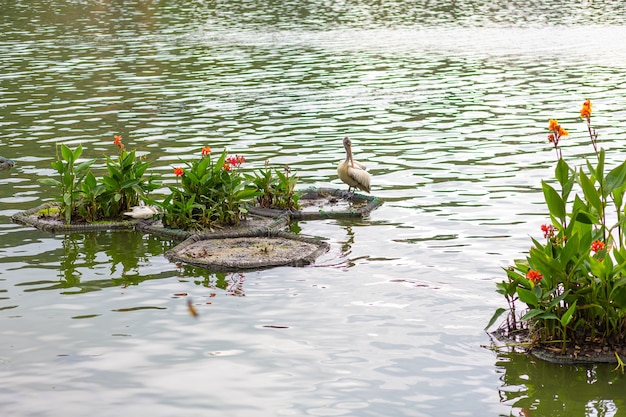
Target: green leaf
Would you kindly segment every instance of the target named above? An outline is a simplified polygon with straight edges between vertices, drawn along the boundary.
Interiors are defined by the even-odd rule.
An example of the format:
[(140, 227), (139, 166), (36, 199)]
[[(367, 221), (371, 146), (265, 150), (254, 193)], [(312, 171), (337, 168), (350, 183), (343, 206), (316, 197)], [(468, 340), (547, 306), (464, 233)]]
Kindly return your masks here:
[(575, 220), (582, 223), (589, 224), (600, 224), (600, 222), (598, 218), (593, 216), (589, 213), (584, 211), (578, 211), (580, 212), (576, 213)]
[(538, 299), (536, 295), (531, 291), (523, 288), (518, 288), (517, 291), (520, 300), (528, 305), (532, 307), (537, 307), (539, 303), (538, 304)]
[(544, 181), (542, 181), (542, 187), (544, 194), (545, 200), (547, 204), (550, 211), (550, 214), (558, 219), (562, 222), (565, 220), (565, 205), (562, 198), (559, 195), (551, 186)]
[(565, 313), (560, 319), (560, 322), (563, 327), (566, 327), (571, 321), (573, 317), (573, 315), (576, 309), (577, 300), (575, 300), (568, 309)]
[(72, 152), (73, 160), (74, 161), (75, 161), (79, 159), (83, 152), (82, 145), (80, 145)]
[(555, 169), (555, 175), (557, 179), (563, 188), (567, 184), (569, 177), (570, 168), (564, 159), (559, 159), (559, 160)]
[(544, 313), (544, 310), (538, 309), (530, 309), (525, 315), (520, 318), (521, 321), (527, 321)]
[(579, 175), (579, 181), (584, 195), (587, 202), (599, 212), (602, 212), (602, 203), (598, 192), (590, 179), (581, 169)]
[(498, 308), (494, 313), (489, 321), (487, 325), (484, 329), (485, 330), (489, 329), (502, 314), (508, 310), (504, 308)]
[(44, 179), (39, 179), (39, 182), (43, 184), (52, 186), (57, 187), (62, 187), (62, 183), (59, 181), (55, 179), (51, 178), (42, 178)]
[(615, 190), (624, 186), (626, 181), (626, 161), (620, 165), (609, 172), (606, 177), (604, 184), (604, 196), (607, 196)]
[(68, 162), (69, 165), (73, 165), (75, 159), (73, 155), (73, 153), (67, 145), (63, 144), (61, 146), (61, 154), (63, 159)]

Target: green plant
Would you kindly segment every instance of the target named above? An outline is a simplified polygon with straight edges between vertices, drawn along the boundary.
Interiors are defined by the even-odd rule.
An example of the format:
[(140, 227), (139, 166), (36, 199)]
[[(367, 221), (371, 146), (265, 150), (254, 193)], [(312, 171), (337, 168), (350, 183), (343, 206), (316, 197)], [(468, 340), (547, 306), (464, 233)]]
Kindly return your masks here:
[[(558, 159), (555, 171), (556, 187), (542, 180), (542, 188), (551, 222), (542, 226), (544, 242), (532, 238), (533, 244), (526, 259), (517, 261), (506, 269), (507, 279), (497, 284), (497, 292), (503, 295), (509, 304), (508, 315), (503, 327), (505, 331), (525, 330), (532, 342), (542, 344), (559, 343), (563, 352), (569, 344), (582, 344), (600, 341), (614, 345), (626, 342), (626, 249), (624, 245), (624, 226), (626, 219), (624, 196), (626, 189), (626, 161), (607, 172), (605, 166), (605, 151), (597, 145), (597, 134), (591, 123), (591, 102), (587, 99), (579, 115), (586, 120), (587, 130), (595, 153), (595, 164), (587, 160), (585, 166), (577, 169), (571, 168), (563, 158), (559, 141), (569, 133), (554, 120), (550, 120), (548, 141), (553, 144)], [(507, 309), (496, 310), (487, 327), (491, 326)], [(519, 313), (515, 310), (519, 301), (525, 305)]]
[(83, 151), (80, 145), (74, 150), (63, 144), (57, 149), (57, 159), (51, 166), (60, 174), (60, 180), (50, 178), (40, 179), (42, 183), (58, 188), (60, 195), (56, 198), (60, 206), (60, 217), (68, 224), (74, 221), (86, 221), (90, 222), (105, 218), (119, 218), (132, 206), (137, 205), (152, 191), (159, 186), (154, 176), (145, 177), (145, 172), (149, 166), (148, 162), (142, 161), (136, 156), (135, 151), (127, 152), (124, 147), (121, 136), (116, 135), (114, 143), (120, 149), (117, 161), (107, 156), (107, 168), (108, 174), (98, 180), (90, 170), (94, 160), (77, 163)]
[(285, 166), (282, 173), (279, 169), (273, 170), (269, 168), (269, 162), (266, 160), (264, 168), (260, 169), (253, 175), (246, 175), (256, 189), (258, 194), (256, 198), (257, 203), (260, 207), (287, 210), (296, 210), (300, 208), (299, 201), (301, 194), (295, 190), (298, 178), (295, 174), (291, 175), (291, 170), (289, 166)]
[(60, 195), (56, 198), (59, 203), (61, 216), (64, 221), (69, 224), (75, 216), (79, 216), (79, 212), (84, 202), (82, 198), (83, 186), (83, 182), (89, 172), (89, 168), (93, 164), (94, 160), (90, 160), (79, 163), (77, 162), (82, 154), (83, 150), (81, 145), (72, 151), (66, 144), (61, 144), (57, 149), (57, 160), (50, 165), (59, 173), (60, 179), (46, 178), (40, 180), (41, 183), (58, 188)]
[(101, 180), (104, 189), (98, 189), (99, 216), (109, 218), (115, 218), (120, 217), (133, 206), (137, 206), (152, 191), (159, 187), (159, 183), (154, 176), (145, 176), (146, 171), (150, 164), (136, 156), (136, 151), (127, 152), (120, 136), (115, 136), (114, 144), (119, 147), (118, 159), (113, 159), (106, 155), (107, 174), (103, 176)]
[(174, 174), (180, 179), (176, 186), (169, 186), (171, 193), (161, 204), (163, 211), (163, 224), (169, 227), (185, 229), (194, 229), (211, 228), (215, 225), (236, 225), (247, 215), (246, 202), (252, 199), (256, 195), (256, 191), (248, 186), (239, 168), (245, 161), (245, 157), (237, 155), (228, 158), (225, 149), (214, 162), (209, 146), (202, 149), (200, 158), (187, 164), (186, 170), (180, 167), (174, 168)]

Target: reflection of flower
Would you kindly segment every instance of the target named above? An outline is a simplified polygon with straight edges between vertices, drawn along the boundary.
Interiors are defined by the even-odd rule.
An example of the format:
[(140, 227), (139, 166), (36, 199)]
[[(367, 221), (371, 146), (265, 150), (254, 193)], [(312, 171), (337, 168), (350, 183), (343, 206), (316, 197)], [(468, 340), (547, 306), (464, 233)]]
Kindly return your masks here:
[(536, 270), (529, 270), (527, 274), (526, 273), (526, 278), (528, 278), (533, 284), (537, 284), (543, 277), (543, 274)]
[(580, 112), (580, 116), (581, 118), (585, 118), (589, 121), (592, 111), (592, 105), (590, 100), (588, 99), (583, 103), (582, 108)]
[(202, 157), (209, 155), (211, 152), (211, 148), (207, 146), (207, 147), (202, 148), (201, 152), (201, 156), (204, 156)]
[(593, 252), (597, 253), (605, 248), (605, 243), (599, 240), (595, 240), (597, 241), (592, 242), (590, 250)]
[(174, 175), (177, 176), (182, 176), (184, 173), (183, 169), (181, 167), (178, 167), (174, 168)]
[(118, 146), (121, 150), (122, 149), (124, 148), (124, 144), (122, 142), (122, 136), (120, 135), (114, 135), (114, 145)]

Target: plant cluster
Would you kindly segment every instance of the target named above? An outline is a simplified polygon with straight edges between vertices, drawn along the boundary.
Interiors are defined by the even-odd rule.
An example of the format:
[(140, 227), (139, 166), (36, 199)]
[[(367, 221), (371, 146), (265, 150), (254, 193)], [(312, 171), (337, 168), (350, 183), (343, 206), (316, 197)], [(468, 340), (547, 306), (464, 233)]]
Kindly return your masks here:
[(298, 180), (295, 174), (292, 175), (290, 167), (286, 165), (282, 172), (278, 169), (272, 170), (268, 167), (269, 163), (266, 160), (264, 168), (259, 170), (255, 175), (247, 175), (247, 177), (252, 183), (258, 194), (256, 198), (257, 203), (260, 207), (287, 210), (296, 210), (300, 208), (299, 200), (301, 196), (295, 189)]
[(178, 167), (174, 168), (174, 174), (178, 178), (176, 186), (169, 186), (171, 194), (160, 204), (163, 210), (163, 224), (168, 227), (188, 230), (195, 229), (211, 228), (215, 225), (236, 225), (248, 214), (247, 203), (256, 196), (256, 191), (247, 184), (239, 168), (246, 161), (242, 155), (227, 156), (226, 149), (214, 160), (210, 147), (204, 147), (201, 152), (200, 158), (186, 164), (186, 168)]
[[(624, 231), (626, 212), (624, 197), (626, 189), (626, 162), (608, 170), (605, 166), (605, 150), (597, 145), (598, 135), (591, 122), (592, 106), (588, 99), (581, 108), (580, 117), (585, 120), (587, 130), (594, 152), (593, 163), (587, 159), (584, 166), (575, 169), (564, 160), (560, 141), (569, 134), (556, 120), (550, 120), (548, 140), (555, 148), (557, 159), (554, 186), (542, 180), (542, 189), (551, 220), (542, 226), (543, 241), (532, 238), (532, 246), (526, 259), (516, 261), (506, 269), (507, 280), (497, 283), (497, 291), (507, 299), (509, 309), (497, 309), (488, 326), (492, 325), (502, 313), (509, 311), (502, 329), (510, 333), (520, 329), (528, 333), (531, 343), (546, 345), (556, 343), (564, 352), (568, 345), (581, 345), (600, 342), (616, 346), (626, 342), (626, 253)], [(518, 302), (523, 303), (523, 308), (517, 311)]]
[(117, 158), (106, 157), (107, 174), (97, 179), (91, 171), (94, 160), (80, 161), (83, 151), (80, 145), (73, 150), (64, 144), (60, 145), (56, 161), (51, 164), (58, 173), (61, 179), (47, 178), (40, 181), (58, 188), (61, 194), (57, 197), (61, 218), (67, 223), (79, 221), (92, 222), (97, 220), (121, 218), (125, 212), (148, 201), (160, 207), (163, 224), (167, 227), (188, 230), (199, 230), (216, 226), (237, 225), (248, 214), (248, 204), (255, 201), (263, 207), (283, 209), (297, 209), (300, 193), (295, 190), (297, 175), (290, 175), (289, 166), (282, 172), (269, 169), (267, 164), (258, 173), (244, 174), (240, 168), (245, 162), (245, 157), (241, 155), (228, 156), (225, 149), (215, 158), (209, 146), (202, 148), (199, 158), (173, 170), (177, 183), (169, 187), (170, 193), (162, 202), (148, 200), (148, 194), (161, 184), (152, 176), (145, 175), (150, 164), (137, 157), (135, 151), (127, 152), (121, 136), (115, 135), (114, 145), (119, 149)]
[(152, 191), (156, 189), (159, 185), (154, 176), (145, 176), (146, 171), (150, 164), (136, 156), (135, 151), (128, 152), (125, 148), (121, 136), (116, 135), (113, 142), (119, 150), (116, 160), (106, 155), (106, 162), (107, 174), (97, 179), (90, 169), (95, 160), (79, 161), (84, 149), (80, 145), (73, 150), (63, 143), (57, 149), (57, 160), (51, 164), (59, 175), (60, 179), (48, 178), (40, 179), (42, 183), (56, 187), (61, 193), (57, 197), (60, 207), (60, 216), (68, 224), (74, 221), (84, 221), (91, 222), (101, 219), (121, 218), (124, 212), (137, 205)]

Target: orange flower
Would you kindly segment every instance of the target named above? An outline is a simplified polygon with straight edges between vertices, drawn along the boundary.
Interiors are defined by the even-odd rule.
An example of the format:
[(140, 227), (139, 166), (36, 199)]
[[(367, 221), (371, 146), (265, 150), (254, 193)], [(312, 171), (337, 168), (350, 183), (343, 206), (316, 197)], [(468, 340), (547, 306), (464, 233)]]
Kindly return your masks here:
[(592, 111), (592, 105), (590, 100), (589, 99), (584, 102), (580, 113), (580, 117), (589, 119), (591, 115)]
[(562, 136), (567, 136), (568, 132), (563, 127), (559, 125), (557, 119), (549, 119), (549, 129), (552, 133), (548, 137), (548, 141), (555, 144), (555, 147), (558, 146), (559, 140)]
[(182, 176), (184, 173), (183, 169), (181, 167), (178, 167), (174, 168), (174, 175), (177, 176)]
[(595, 240), (597, 241), (592, 242), (590, 250), (593, 252), (597, 253), (605, 248), (605, 243), (599, 240)]
[(211, 152), (211, 148), (207, 146), (207, 147), (202, 148), (201, 155), (202, 157), (209, 155)]
[(223, 165), (223, 167), (226, 171), (230, 171), (231, 169), (231, 164), (227, 162), (226, 161)]
[(121, 150), (122, 149), (124, 148), (124, 144), (122, 142), (122, 136), (120, 135), (114, 135), (114, 145), (118, 146)]
[(532, 283), (536, 285), (543, 277), (543, 273), (542, 275), (538, 270), (529, 270), (527, 274), (526, 273), (526, 278), (530, 280)]
[(549, 128), (547, 128), (551, 131), (555, 131), (558, 127), (558, 121), (554, 119), (550, 119), (549, 122)]

